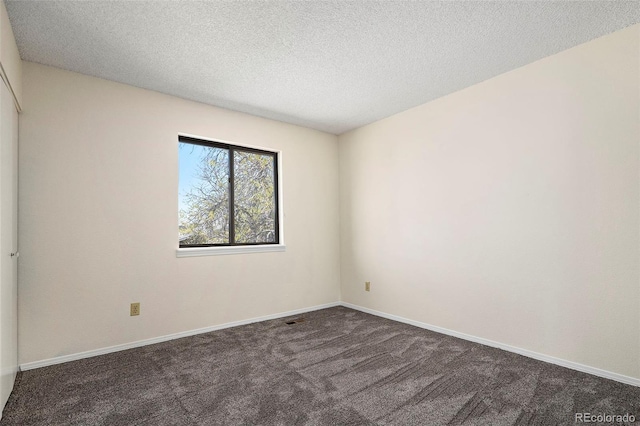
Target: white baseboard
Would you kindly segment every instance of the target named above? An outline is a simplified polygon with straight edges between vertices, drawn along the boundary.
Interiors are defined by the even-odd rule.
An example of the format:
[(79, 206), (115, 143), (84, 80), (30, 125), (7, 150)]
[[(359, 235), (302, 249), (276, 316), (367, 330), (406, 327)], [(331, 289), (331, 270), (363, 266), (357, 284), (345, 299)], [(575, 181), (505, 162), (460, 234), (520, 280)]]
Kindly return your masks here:
[(72, 354), (21, 364), (19, 365), (20, 371), (24, 371), (38, 368), (92, 357), (125, 350), (167, 341), (195, 335), (228, 328), (274, 319), (297, 315), (303, 313), (338, 306), (340, 306), (340, 301), (331, 303), (263, 316), (197, 329), (172, 334), (103, 348)]
[(296, 315), (307, 312), (338, 306), (342, 306), (421, 328), (514, 353), (545, 362), (627, 384), (640, 387), (640, 379), (581, 364), (528, 350), (493, 341), (444, 328), (375, 310), (345, 302), (334, 302), (325, 304), (243, 320), (157, 337), (78, 353), (61, 356), (38, 361), (20, 364), (20, 370), (23, 371), (67, 362), (125, 350), (195, 335), (238, 326)]
[(608, 379), (631, 385), (640, 387), (640, 379), (581, 364), (528, 350), (493, 341), (440, 327), (371, 309), (345, 302), (341, 302), (340, 305), (346, 307), (388, 319), (404, 323), (443, 334), (507, 351), (538, 360)]

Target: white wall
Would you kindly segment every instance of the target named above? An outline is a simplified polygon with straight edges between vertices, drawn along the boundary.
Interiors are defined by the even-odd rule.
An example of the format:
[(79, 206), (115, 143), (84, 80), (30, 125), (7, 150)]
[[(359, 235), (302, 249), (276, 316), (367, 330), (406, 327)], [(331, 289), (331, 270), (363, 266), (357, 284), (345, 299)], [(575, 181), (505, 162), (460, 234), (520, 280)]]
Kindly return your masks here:
[[(640, 379), (639, 174), (640, 111), (639, 72), (640, 26), (637, 25), (539, 61), (471, 87), (340, 136), (341, 279), (343, 300), (357, 305)], [(371, 293), (364, 292), (364, 281), (371, 281)]]
[[(25, 63), (20, 166), (20, 363), (25, 363), (335, 301), (341, 296), (347, 302), (640, 379), (640, 240), (639, 211), (640, 26), (635, 26), (569, 50), (338, 137), (31, 63)], [(176, 259), (178, 131), (282, 150), (286, 252)], [(142, 302), (142, 316), (128, 317), (129, 302)], [(364, 292), (364, 281), (372, 281), (372, 292)]]
[[(283, 123), (258, 118), (62, 70), (24, 62), (24, 102), (20, 125), (20, 247), (19, 352), (20, 364), (235, 321), (339, 301), (338, 145), (336, 136)], [(177, 239), (178, 137), (179, 132), (282, 151), (285, 252), (182, 258), (176, 258)], [(141, 301), (141, 316), (129, 317), (129, 303)]]

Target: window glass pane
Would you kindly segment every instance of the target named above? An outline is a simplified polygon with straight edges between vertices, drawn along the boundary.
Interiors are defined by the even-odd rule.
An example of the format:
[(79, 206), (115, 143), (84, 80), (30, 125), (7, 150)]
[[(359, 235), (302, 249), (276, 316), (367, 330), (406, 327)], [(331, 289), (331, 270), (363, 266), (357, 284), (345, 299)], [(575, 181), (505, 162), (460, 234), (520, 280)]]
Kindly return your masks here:
[(221, 148), (204, 146), (180, 142), (179, 148), (179, 245), (216, 244), (229, 243), (229, 150)]
[(242, 151), (234, 151), (234, 203), (235, 243), (271, 243), (276, 242), (276, 230), (275, 221), (276, 213), (274, 163), (275, 159), (274, 155), (268, 155)]

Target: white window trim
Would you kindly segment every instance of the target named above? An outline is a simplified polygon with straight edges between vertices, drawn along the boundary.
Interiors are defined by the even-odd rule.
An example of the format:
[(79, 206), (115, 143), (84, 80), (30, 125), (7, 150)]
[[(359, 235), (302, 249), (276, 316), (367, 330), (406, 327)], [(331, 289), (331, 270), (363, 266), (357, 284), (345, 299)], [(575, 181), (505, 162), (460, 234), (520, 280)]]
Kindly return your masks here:
[(223, 246), (201, 247), (196, 247), (178, 248), (176, 251), (176, 257), (180, 258), (184, 257), (211, 256), (216, 255), (221, 255), (244, 254), (268, 252), (282, 252), (286, 251), (286, 246), (283, 244), (269, 244), (267, 245), (235, 246)]
[(192, 247), (176, 248), (176, 258), (189, 257), (208, 256), (257, 253), (270, 252), (282, 252), (286, 251), (284, 236), (283, 181), (283, 171), (282, 152), (279, 150), (274, 150), (270, 148), (239, 143), (220, 139), (214, 139), (186, 133), (179, 133), (178, 136), (190, 137), (207, 141), (220, 142), (242, 147), (258, 149), (273, 152), (277, 154), (278, 168), (278, 198), (279, 220), (279, 244), (224, 246)]

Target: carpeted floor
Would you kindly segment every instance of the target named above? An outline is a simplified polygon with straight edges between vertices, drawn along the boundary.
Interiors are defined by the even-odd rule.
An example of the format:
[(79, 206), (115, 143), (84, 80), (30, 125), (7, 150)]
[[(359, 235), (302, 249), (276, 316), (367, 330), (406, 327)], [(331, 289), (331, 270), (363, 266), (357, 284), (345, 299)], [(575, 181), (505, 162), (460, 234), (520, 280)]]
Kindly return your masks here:
[(640, 419), (640, 388), (622, 384), (341, 307), (303, 314), (304, 321), (288, 325), (291, 318), (267, 321), (20, 373), (3, 415), (0, 425), (387, 425), (574, 425), (576, 412), (598, 414), (633, 414)]

